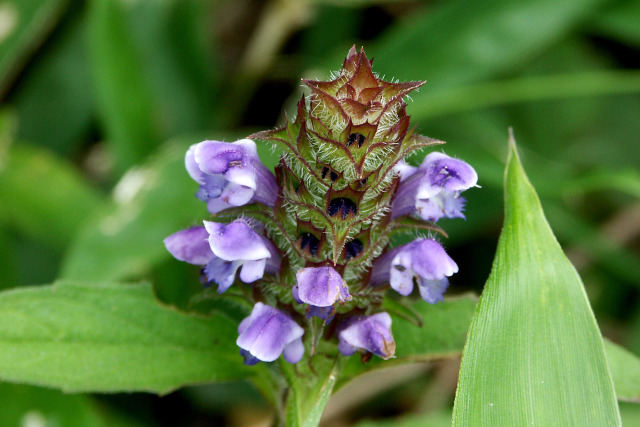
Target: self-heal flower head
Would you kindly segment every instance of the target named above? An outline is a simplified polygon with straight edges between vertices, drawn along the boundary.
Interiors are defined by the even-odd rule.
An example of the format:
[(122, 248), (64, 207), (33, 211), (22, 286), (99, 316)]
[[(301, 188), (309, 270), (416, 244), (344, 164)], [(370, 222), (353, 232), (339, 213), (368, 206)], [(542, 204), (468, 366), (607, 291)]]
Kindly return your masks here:
[(474, 169), (464, 161), (452, 158), (442, 153), (434, 152), (426, 156), (418, 169), (400, 162), (395, 168), (402, 181), (398, 188), (392, 207), (392, 218), (408, 215), (415, 211), (423, 220), (436, 221), (443, 217), (454, 218), (464, 218), (463, 211), (465, 200), (458, 194), (476, 185), (478, 177)]
[(301, 338), (305, 332), (290, 316), (275, 308), (259, 302), (254, 305), (251, 315), (243, 320), (238, 327), (238, 337), (236, 343), (244, 352), (240, 351), (245, 357), (245, 364), (256, 364), (256, 359), (266, 362), (274, 361), (282, 354), (286, 361), (293, 363), (300, 361), (304, 353), (304, 347)]
[[(389, 286), (407, 296), (417, 282), (422, 298), (431, 303), (442, 300), (450, 276), (459, 268), (434, 239), (422, 239), (393, 249), (394, 238), (402, 232), (444, 231), (432, 223), (443, 217), (464, 217), (462, 191), (476, 185), (477, 175), (470, 165), (440, 153), (429, 153), (419, 167), (409, 166), (404, 159), (418, 151), (444, 143), (419, 134), (411, 124), (406, 102), (409, 94), (426, 82), (384, 81), (372, 68), (372, 60), (353, 46), (342, 66), (328, 81), (302, 80), (310, 92), (299, 99), (294, 119), (282, 127), (256, 133), (243, 140), (232, 143), (205, 141), (190, 147), (185, 160), (188, 172), (200, 187), (197, 195), (215, 216), (203, 226), (176, 233), (165, 240), (168, 249), (179, 259), (204, 266), (205, 282), (215, 281), (221, 294), (235, 282), (236, 274), (253, 288), (242, 295), (254, 308), (252, 314), (240, 324), (237, 343), (246, 365), (272, 361), (281, 355), (292, 364), (304, 357), (303, 336), (311, 350), (333, 345), (345, 356), (358, 352), (367, 357), (374, 354), (386, 359), (395, 356), (390, 314), (378, 312)], [(273, 175), (259, 160), (253, 140), (261, 140), (282, 153)], [(218, 296), (208, 293), (205, 297), (225, 299), (226, 295)], [(303, 335), (306, 326), (314, 333)], [(324, 320), (322, 328), (314, 317)]]
[(413, 289), (413, 280), (416, 276), (421, 297), (427, 302), (432, 304), (443, 300), (443, 294), (448, 286), (448, 277), (457, 272), (459, 268), (438, 242), (432, 239), (421, 239), (394, 249), (381, 256), (374, 264), (370, 280), (371, 286), (378, 286), (388, 282), (394, 290), (403, 295), (409, 295)]
[(352, 317), (342, 327), (338, 333), (339, 341), (338, 349), (344, 355), (348, 356), (353, 354), (358, 348), (363, 349), (377, 355), (385, 360), (394, 357), (396, 345), (391, 332), (391, 326), (392, 320), (389, 314), (385, 312), (381, 312), (370, 316)]
[(204, 141), (190, 147), (184, 160), (189, 175), (201, 185), (196, 197), (207, 203), (208, 210), (214, 214), (231, 206), (241, 206), (254, 201), (273, 207), (277, 196), (278, 188), (275, 178), (271, 172), (260, 162), (254, 141), (245, 139), (231, 143), (212, 141)]
[(244, 283), (251, 283), (263, 277), (265, 271), (269, 273), (276, 273), (280, 267), (280, 257), (276, 248), (269, 240), (255, 232), (245, 220), (239, 219), (227, 224), (204, 221), (205, 228), (208, 233), (208, 243), (215, 258), (209, 262), (205, 270), (205, 274), (219, 285), (218, 292), (222, 293), (228, 289), (234, 282), (237, 270), (241, 267), (240, 278)]
[(297, 284), (292, 290), (295, 300), (317, 307), (329, 307), (334, 305), (338, 300), (342, 302), (351, 300), (351, 295), (349, 294), (347, 286), (338, 272), (331, 267), (310, 267), (301, 269), (296, 273)]

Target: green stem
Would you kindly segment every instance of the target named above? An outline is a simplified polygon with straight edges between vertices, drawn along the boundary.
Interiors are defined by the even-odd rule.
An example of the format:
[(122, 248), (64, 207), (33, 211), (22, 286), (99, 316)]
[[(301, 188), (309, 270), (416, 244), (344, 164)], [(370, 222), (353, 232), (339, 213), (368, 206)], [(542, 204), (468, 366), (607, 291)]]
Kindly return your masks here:
[(318, 425), (344, 364), (344, 359), (341, 355), (334, 358), (318, 354), (310, 358), (306, 357), (295, 366), (281, 361), (281, 369), (289, 386), (285, 397), (284, 410), (285, 425), (297, 427), (313, 427)]

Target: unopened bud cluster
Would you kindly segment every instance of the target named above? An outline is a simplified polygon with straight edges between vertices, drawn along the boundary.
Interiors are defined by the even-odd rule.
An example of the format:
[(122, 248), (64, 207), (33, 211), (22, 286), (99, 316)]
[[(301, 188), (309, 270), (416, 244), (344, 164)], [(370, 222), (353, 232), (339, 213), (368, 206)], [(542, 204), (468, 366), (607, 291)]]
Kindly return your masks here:
[[(237, 142), (204, 141), (191, 147), (186, 154), (186, 170), (199, 185), (197, 197), (205, 203), (213, 218), (200, 226), (177, 232), (164, 240), (168, 250), (179, 260), (202, 266), (203, 283), (216, 285), (219, 294), (234, 286), (251, 286), (252, 313), (239, 324), (237, 343), (247, 364), (275, 361), (281, 354), (288, 362), (297, 363), (312, 346), (305, 334), (316, 318), (332, 327), (322, 328), (323, 338), (335, 343), (343, 355), (373, 353), (385, 359), (395, 356), (395, 344), (391, 330), (391, 317), (379, 307), (389, 286), (402, 295), (410, 295), (416, 283), (422, 298), (429, 303), (441, 301), (450, 276), (459, 269), (434, 237), (420, 238), (406, 245), (390, 248), (391, 236), (408, 232), (431, 236), (441, 231), (435, 224), (442, 217), (463, 217), (464, 200), (459, 193), (477, 184), (477, 174), (469, 164), (439, 152), (430, 152), (419, 167), (408, 166), (403, 159), (414, 151), (442, 143), (417, 134), (410, 127), (404, 98), (425, 82), (390, 83), (376, 77), (364, 52), (351, 49), (342, 68), (331, 81), (303, 81), (312, 91), (298, 103), (296, 119), (280, 129), (257, 133)], [(273, 143), (284, 151), (274, 174), (261, 163), (253, 140)]]

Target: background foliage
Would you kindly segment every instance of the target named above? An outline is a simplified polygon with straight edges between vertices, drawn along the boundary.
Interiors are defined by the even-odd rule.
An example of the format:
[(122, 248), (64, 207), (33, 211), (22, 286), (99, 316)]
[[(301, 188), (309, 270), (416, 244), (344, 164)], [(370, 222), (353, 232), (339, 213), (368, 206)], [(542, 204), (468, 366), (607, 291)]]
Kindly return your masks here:
[[(640, 95), (640, 2), (619, 0), (437, 1), (313, 0), (234, 1), (0, 0), (0, 289), (52, 283), (57, 279), (92, 281), (147, 281), (162, 302), (190, 311), (202, 310), (197, 268), (174, 261), (160, 243), (165, 236), (200, 219), (204, 212), (182, 162), (186, 147), (205, 138), (229, 141), (280, 124), (302, 94), (298, 78), (323, 78), (340, 66), (351, 44), (364, 45), (376, 71), (388, 78), (428, 81), (407, 109), (420, 133), (449, 142), (444, 150), (469, 162), (479, 171), (481, 190), (468, 191), (467, 220), (443, 224), (450, 237), (444, 244), (461, 269), (453, 278), (449, 296), (481, 291), (490, 270), (503, 218), (502, 178), (507, 151), (507, 127), (513, 126), (522, 160), (560, 244), (580, 273), (603, 334), (640, 355), (640, 168)], [(30, 418), (63, 425), (199, 425), (203, 423), (247, 424), (269, 420), (267, 404), (245, 381), (190, 387), (159, 397), (147, 394), (71, 395), (32, 386), (1, 384), (0, 400), (12, 403), (0, 415), (1, 425), (16, 425)], [(325, 414), (325, 423), (349, 425), (404, 414), (405, 425), (450, 422), (458, 368), (456, 359), (399, 367), (363, 377), (341, 388)], [(458, 354), (463, 341), (458, 326), (450, 326), (456, 345), (442, 344), (441, 354)], [(471, 318), (463, 295), (440, 310), (460, 310), (462, 320)], [(623, 422), (638, 423), (639, 408), (622, 405)], [(436, 317), (425, 317), (427, 335), (441, 337)], [(244, 307), (224, 307), (226, 319), (242, 318)], [(274, 165), (278, 157), (265, 147), (260, 154), (268, 165)], [(147, 293), (117, 288), (132, 298), (151, 299)], [(180, 315), (180, 321), (206, 329), (196, 317)], [(57, 284), (68, 293), (82, 293), (82, 288)], [(161, 317), (179, 314), (148, 306)], [(15, 300), (31, 290), (15, 289), (10, 295)], [(184, 346), (198, 350), (197, 336)], [(349, 361), (345, 373), (362, 369)]]

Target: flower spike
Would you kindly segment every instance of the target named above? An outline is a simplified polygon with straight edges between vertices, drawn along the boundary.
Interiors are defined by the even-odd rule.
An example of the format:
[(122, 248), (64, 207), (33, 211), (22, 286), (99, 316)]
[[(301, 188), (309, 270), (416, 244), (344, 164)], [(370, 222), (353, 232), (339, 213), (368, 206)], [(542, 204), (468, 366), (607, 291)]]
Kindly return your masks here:
[[(423, 85), (424, 81), (398, 82), (381, 80), (363, 50), (351, 47), (341, 69), (327, 81), (303, 80), (308, 92), (298, 101), (295, 118), (278, 129), (259, 132), (237, 142), (204, 141), (189, 148), (184, 163), (190, 176), (198, 183), (197, 197), (206, 203), (212, 216), (204, 225), (177, 232), (165, 239), (166, 248), (177, 259), (204, 267), (205, 282), (216, 282), (221, 294), (234, 284), (243, 292), (234, 292), (234, 299), (242, 295), (253, 307), (252, 313), (239, 324), (237, 344), (246, 365), (273, 361), (281, 357), (294, 364), (304, 357), (305, 343), (312, 353), (323, 338), (345, 357), (359, 352), (366, 358), (373, 354), (385, 359), (394, 357), (396, 345), (391, 330), (392, 317), (379, 309), (388, 287), (407, 297), (417, 283), (422, 299), (431, 304), (442, 300), (449, 278), (459, 269), (438, 241), (425, 237), (395, 248), (391, 239), (397, 232), (437, 232), (446, 237), (444, 230), (433, 223), (442, 218), (463, 218), (464, 199), (459, 195), (477, 184), (478, 176), (470, 164), (438, 152), (428, 153), (418, 168), (405, 163), (407, 155), (444, 143), (415, 133), (407, 113), (406, 96)], [(283, 150), (274, 174), (260, 162), (253, 139)], [(227, 299), (227, 294), (207, 297)]]

